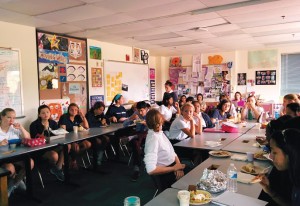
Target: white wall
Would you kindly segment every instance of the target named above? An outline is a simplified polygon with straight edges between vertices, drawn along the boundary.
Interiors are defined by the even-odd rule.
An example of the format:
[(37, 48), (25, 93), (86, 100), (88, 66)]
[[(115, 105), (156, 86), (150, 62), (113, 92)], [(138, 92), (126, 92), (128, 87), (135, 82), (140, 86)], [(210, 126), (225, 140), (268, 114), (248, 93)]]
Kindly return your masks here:
[(37, 65), (35, 28), (33, 27), (25, 26), (3, 22), (0, 22), (1, 33), (0, 38), (0, 47), (10, 47), (20, 49), (21, 56), (22, 78), (23, 103), (24, 107), (24, 113), (26, 117), (17, 121), (23, 124), (27, 129), (31, 122), (37, 118), (37, 109), (39, 105), (38, 98), (39, 100), (38, 86), (38, 82)]

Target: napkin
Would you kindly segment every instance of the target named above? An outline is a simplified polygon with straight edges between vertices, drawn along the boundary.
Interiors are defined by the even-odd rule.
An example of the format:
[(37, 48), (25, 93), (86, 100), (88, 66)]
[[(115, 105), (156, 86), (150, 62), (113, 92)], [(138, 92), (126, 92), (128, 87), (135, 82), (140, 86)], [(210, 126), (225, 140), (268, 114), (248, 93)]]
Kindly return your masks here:
[(231, 156), (231, 158), (232, 160), (245, 161), (247, 160), (247, 156), (245, 155), (237, 154), (235, 154)]
[(219, 142), (215, 141), (206, 141), (205, 144), (206, 146), (213, 147), (217, 147), (223, 145)]
[(251, 183), (251, 179), (252, 181), (255, 176), (248, 174), (240, 172), (238, 172), (237, 175), (237, 181), (242, 183), (249, 184)]

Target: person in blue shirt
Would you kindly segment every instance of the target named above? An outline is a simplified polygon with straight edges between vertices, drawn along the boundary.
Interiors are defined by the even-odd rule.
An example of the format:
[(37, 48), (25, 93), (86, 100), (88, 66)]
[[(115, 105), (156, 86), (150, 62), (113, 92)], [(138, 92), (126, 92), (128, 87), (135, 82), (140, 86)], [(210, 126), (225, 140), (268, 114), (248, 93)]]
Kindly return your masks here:
[(121, 94), (117, 94), (113, 99), (111, 105), (109, 106), (106, 114), (109, 118), (110, 122), (116, 123), (119, 122), (124, 122), (127, 118), (127, 114), (126, 109), (122, 105), (124, 102), (124, 98)]
[[(97, 101), (99, 102), (95, 102), (95, 103), (91, 109), (85, 115), (88, 122), (90, 128), (103, 127), (105, 127), (109, 125), (110, 124), (109, 119), (104, 114), (105, 106), (103, 102)], [(99, 167), (102, 163), (102, 160), (104, 152), (109, 142), (109, 137), (105, 135), (100, 135), (102, 136), (93, 139), (94, 141), (93, 140), (94, 149), (98, 150), (97, 151), (97, 164)]]
[[(30, 134), (32, 138), (36, 138), (39, 135), (44, 135), (45, 137), (49, 137), (54, 134), (51, 134), (51, 130), (55, 130), (58, 129), (58, 125), (55, 121), (51, 119), (51, 115), (50, 108), (46, 105), (41, 105), (38, 109), (38, 118), (30, 124)], [(62, 168), (64, 160), (64, 156), (63, 151), (61, 147), (57, 147), (52, 150), (42, 152), (41, 156), (49, 162), (51, 168), (50, 169), (50, 173), (54, 175), (58, 180), (63, 181), (64, 181), (64, 174)]]
[(227, 99), (223, 99), (218, 105), (216, 109), (215, 109), (213, 114), (211, 118), (211, 121), (214, 125), (218, 119), (220, 123), (230, 121), (234, 119), (234, 117), (230, 115), (229, 111), (230, 111), (231, 102)]
[[(68, 108), (68, 112), (67, 113), (62, 115), (59, 120), (58, 125), (69, 132), (73, 132), (73, 126), (81, 126), (86, 129), (88, 129), (89, 125), (87, 120), (80, 110), (78, 105), (75, 103), (71, 103)], [(84, 141), (77, 143), (72, 143), (71, 146), (71, 151), (77, 155), (81, 154), (85, 151), (91, 147), (91, 143), (89, 141), (85, 140)], [(71, 167), (75, 168), (76, 169), (77, 167), (76, 158), (74, 154), (72, 157)]]
[(145, 141), (145, 139), (147, 135), (148, 127), (147, 127), (145, 119), (146, 119), (146, 115), (150, 107), (150, 105), (143, 101), (141, 101), (137, 103), (137, 111), (131, 116), (126, 120), (124, 121), (123, 125), (126, 127), (134, 123), (136, 123), (136, 135), (132, 136), (132, 138), (130, 142), (132, 146), (133, 161), (134, 167), (134, 172), (131, 178), (132, 181), (137, 181), (140, 175), (140, 169), (142, 160), (141, 157), (142, 151), (141, 146)]

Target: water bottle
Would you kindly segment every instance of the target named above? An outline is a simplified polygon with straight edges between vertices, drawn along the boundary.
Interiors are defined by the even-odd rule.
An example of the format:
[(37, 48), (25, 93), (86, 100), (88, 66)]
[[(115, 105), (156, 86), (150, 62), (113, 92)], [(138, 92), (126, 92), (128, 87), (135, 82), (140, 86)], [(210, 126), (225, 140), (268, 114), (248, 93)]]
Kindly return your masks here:
[(124, 200), (124, 206), (140, 206), (140, 198), (136, 196), (128, 196), (130, 197), (126, 197)]
[(253, 116), (251, 110), (252, 109), (248, 109), (248, 120), (253, 120)]
[(227, 190), (231, 192), (237, 192), (237, 170), (233, 163), (231, 163), (227, 171)]
[(219, 122), (218, 118), (216, 118), (215, 127), (215, 129), (219, 129)]

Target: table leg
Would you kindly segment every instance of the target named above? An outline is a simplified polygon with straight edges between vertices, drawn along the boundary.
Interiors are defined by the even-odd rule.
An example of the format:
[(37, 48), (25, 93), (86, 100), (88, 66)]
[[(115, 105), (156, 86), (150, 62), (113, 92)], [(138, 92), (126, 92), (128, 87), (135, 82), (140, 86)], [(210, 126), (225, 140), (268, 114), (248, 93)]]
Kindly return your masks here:
[(26, 179), (26, 191), (28, 196), (29, 194), (29, 197), (33, 197), (32, 182), (32, 176), (31, 163), (31, 159), (29, 155), (25, 155), (25, 163)]
[(69, 157), (68, 146), (66, 143), (63, 147), (64, 157), (64, 169), (65, 183), (69, 183), (70, 181), (69, 166)]

